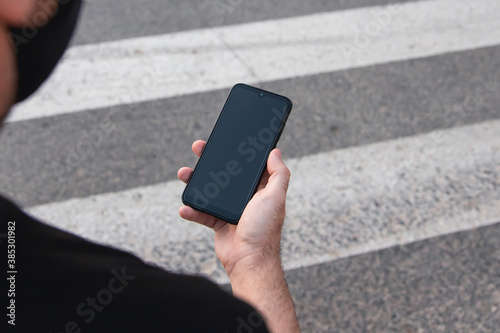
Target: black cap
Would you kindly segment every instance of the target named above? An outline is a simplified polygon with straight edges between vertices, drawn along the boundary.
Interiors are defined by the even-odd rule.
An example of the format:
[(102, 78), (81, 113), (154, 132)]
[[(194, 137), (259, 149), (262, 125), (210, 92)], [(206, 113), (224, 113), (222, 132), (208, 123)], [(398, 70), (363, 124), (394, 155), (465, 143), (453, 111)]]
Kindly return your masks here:
[(10, 29), (12, 39), (17, 58), (18, 76), (18, 85), (16, 103), (25, 99), (38, 89), (38, 88), (49, 76), (62, 56), (68, 45), (76, 25), (82, 0), (61, 0), (59, 5), (59, 9), (53, 18), (43, 27), (31, 30), (19, 28), (14, 28)]

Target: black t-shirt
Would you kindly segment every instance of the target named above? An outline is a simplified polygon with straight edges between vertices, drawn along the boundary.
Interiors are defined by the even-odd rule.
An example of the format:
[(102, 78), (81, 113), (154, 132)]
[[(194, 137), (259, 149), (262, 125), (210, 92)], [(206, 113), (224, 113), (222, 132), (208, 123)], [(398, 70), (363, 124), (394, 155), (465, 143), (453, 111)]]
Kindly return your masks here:
[(49, 226), (30, 217), (9, 201), (0, 196), (0, 275), (3, 279), (1, 294), (0, 332), (46, 333), (111, 332), (229, 332), (247, 333), (268, 332), (263, 319), (252, 307), (221, 289), (215, 284), (204, 278), (174, 274), (146, 264), (133, 255), (114, 249), (92, 243), (74, 235)]

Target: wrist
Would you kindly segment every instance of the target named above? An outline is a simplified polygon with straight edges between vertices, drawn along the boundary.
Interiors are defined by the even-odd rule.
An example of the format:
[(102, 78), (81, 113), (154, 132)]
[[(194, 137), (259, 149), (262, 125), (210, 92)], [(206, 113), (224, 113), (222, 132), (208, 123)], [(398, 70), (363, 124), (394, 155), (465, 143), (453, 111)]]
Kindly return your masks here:
[(242, 258), (229, 269), (226, 270), (232, 286), (233, 290), (244, 289), (250, 286), (258, 286), (263, 287), (268, 283), (278, 280), (284, 279), (284, 275), (279, 251), (272, 254), (262, 254), (254, 255)]
[(275, 256), (266, 260), (255, 260), (241, 261), (241, 265), (237, 265), (231, 273), (230, 278), (233, 295), (243, 300), (252, 305), (255, 309), (259, 311), (265, 320), (271, 332), (300, 332), (295, 313), (293, 302), (287, 284), (279, 256)]

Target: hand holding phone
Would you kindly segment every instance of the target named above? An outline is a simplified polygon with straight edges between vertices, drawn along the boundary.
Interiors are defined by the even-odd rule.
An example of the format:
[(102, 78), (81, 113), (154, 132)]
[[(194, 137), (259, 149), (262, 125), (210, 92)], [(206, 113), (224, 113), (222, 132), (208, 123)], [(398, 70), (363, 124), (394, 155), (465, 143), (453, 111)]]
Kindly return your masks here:
[[(257, 191), (246, 207), (238, 225), (234, 225), (208, 214), (194, 209), (188, 206), (184, 206), (179, 209), (179, 213), (182, 218), (207, 226), (215, 231), (215, 250), (219, 259), (230, 277), (233, 269), (242, 259), (259, 258), (266, 252), (266, 257), (270, 260), (279, 261), (281, 230), (284, 221), (285, 211), (286, 194), (290, 177), (290, 172), (282, 160), (281, 151), (275, 148), (269, 156), (266, 169), (260, 182)], [(186, 184), (193, 173), (193, 169), (184, 167), (178, 170), (178, 178)], [(207, 142), (199, 140), (192, 144), (192, 151), (200, 157)]]
[(240, 219), (247, 204), (255, 192), (266, 167), (266, 163), (271, 150), (276, 146), (292, 107), (292, 103), (288, 98), (257, 88), (242, 84), (238, 84), (233, 87), (211, 134), (182, 196), (182, 200), (185, 205), (230, 223), (237, 224)]
[[(266, 325), (274, 331), (300, 332), (291, 296), (288, 290), (280, 258), (280, 249), (281, 233), (285, 215), (286, 194), (290, 177), (290, 173), (283, 161), (279, 149), (274, 149), (270, 154), (264, 174), (259, 184), (257, 191), (246, 207), (238, 225), (233, 225), (213, 216), (186, 206), (180, 208), (179, 213), (184, 219), (196, 222), (211, 228), (215, 231), (215, 250), (218, 257), (229, 277), (234, 295), (255, 306), (266, 319)], [(187, 183), (193, 172), (192, 168), (184, 167), (179, 170), (178, 175), (179, 179)], [(193, 151), (197, 156), (201, 155), (205, 145), (205, 141), (197, 140), (192, 147)]]
[(215, 231), (215, 251), (229, 277), (234, 295), (255, 306), (266, 319), (266, 325), (273, 331), (300, 332), (291, 296), (287, 286), (281, 262), (280, 251), (281, 232), (285, 216), (285, 204), (290, 172), (284, 163), (279, 149), (274, 149), (282, 131), (291, 108), (291, 103), (287, 98), (243, 85), (236, 85), (232, 90), (207, 144), (200, 140), (193, 144), (192, 149), (200, 158), (195, 170), (188, 168), (180, 168), (178, 178), (188, 184), (183, 194), (183, 202), (187, 205), (179, 209), (180, 216), (211, 228)]

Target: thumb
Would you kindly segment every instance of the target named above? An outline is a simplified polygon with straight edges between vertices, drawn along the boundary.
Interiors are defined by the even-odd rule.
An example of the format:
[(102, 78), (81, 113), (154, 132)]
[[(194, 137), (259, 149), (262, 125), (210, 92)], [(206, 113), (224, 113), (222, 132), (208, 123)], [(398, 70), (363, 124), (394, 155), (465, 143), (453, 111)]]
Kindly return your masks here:
[(272, 195), (286, 194), (288, 187), (289, 181), (291, 174), (289, 170), (282, 160), (282, 155), (280, 149), (274, 149), (270, 154), (268, 160), (267, 166), (268, 172), (270, 176), (266, 188), (270, 193)]

